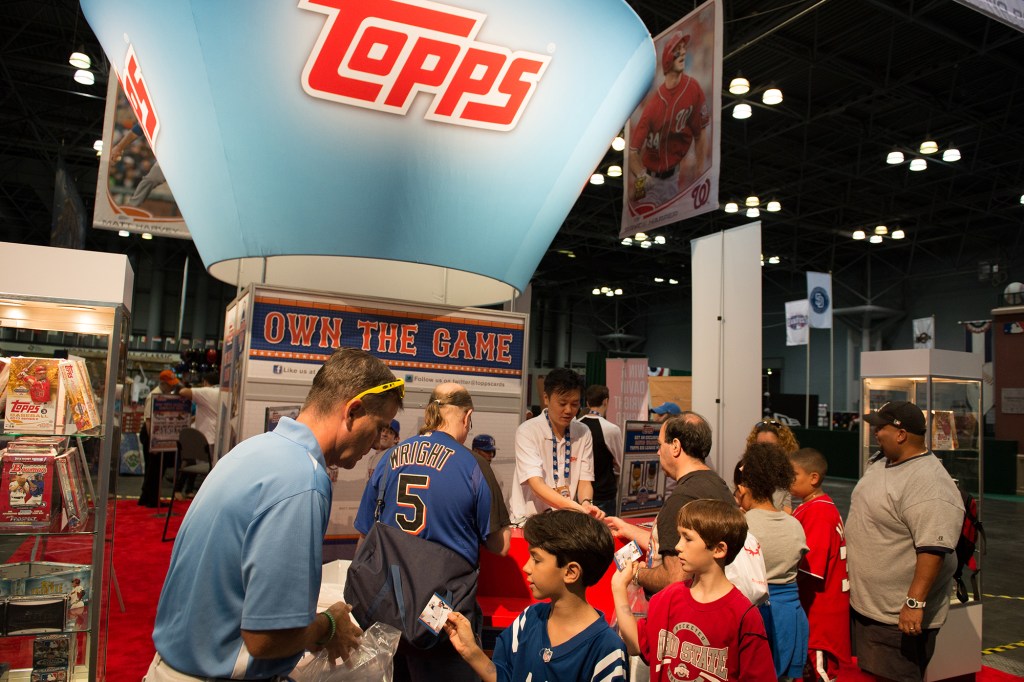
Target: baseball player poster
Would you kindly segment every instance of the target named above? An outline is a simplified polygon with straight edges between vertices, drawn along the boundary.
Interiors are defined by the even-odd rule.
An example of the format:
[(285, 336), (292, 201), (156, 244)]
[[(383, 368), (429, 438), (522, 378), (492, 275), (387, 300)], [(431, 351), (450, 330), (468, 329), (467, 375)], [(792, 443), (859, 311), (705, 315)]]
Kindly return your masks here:
[(720, 161), (722, 32), (722, 0), (709, 0), (654, 39), (658, 59), (657, 74), (651, 89), (626, 123), (625, 167), (627, 171), (624, 188), (621, 238), (648, 231), (717, 209)]

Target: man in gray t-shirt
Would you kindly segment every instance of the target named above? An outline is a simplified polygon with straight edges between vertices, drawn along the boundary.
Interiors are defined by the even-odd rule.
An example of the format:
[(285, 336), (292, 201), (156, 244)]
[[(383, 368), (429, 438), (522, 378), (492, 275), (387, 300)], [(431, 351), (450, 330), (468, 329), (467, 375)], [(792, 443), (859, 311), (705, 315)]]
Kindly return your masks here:
[(858, 663), (862, 669), (888, 679), (921, 680), (934, 649), (935, 638), (946, 617), (956, 560), (954, 551), (965, 516), (960, 492), (938, 459), (924, 446), (925, 418), (920, 408), (910, 402), (890, 402), (863, 418), (873, 427), (883, 458), (870, 465), (853, 491), (849, 515), (845, 528)]

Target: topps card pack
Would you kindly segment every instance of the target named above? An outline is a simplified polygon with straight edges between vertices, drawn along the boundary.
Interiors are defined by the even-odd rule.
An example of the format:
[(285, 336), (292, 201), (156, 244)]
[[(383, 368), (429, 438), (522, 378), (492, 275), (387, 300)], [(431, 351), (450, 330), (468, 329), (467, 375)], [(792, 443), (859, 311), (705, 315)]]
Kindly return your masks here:
[(54, 457), (50, 455), (35, 455), (14, 453), (8, 449), (0, 459), (0, 527), (45, 527), (50, 523), (54, 513), (60, 510), (60, 495), (54, 495)]
[(614, 559), (618, 570), (621, 571), (632, 563), (640, 558), (643, 554), (635, 540), (633, 540), (614, 553)]

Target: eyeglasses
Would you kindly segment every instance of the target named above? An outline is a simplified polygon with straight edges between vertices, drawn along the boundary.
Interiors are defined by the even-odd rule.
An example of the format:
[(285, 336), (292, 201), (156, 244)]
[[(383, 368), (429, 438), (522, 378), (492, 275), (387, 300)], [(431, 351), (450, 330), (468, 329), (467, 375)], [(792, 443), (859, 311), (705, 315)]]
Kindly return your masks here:
[(349, 402), (361, 399), (369, 394), (381, 394), (396, 388), (399, 388), (399, 398), (404, 400), (405, 394), (405, 382), (401, 378), (394, 381), (385, 383), (378, 386), (367, 389), (354, 396)]

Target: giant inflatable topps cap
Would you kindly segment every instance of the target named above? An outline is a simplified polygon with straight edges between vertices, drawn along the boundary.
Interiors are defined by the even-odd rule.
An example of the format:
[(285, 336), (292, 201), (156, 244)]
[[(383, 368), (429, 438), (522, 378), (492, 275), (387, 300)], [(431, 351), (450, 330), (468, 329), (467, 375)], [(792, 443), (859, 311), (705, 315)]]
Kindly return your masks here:
[(657, 58), (647, 29), (623, 0), (403, 0), (159, 0), (83, 0), (82, 7), (136, 110), (207, 268), (221, 280), (243, 284), (250, 281), (460, 305), (498, 302), (523, 289), (597, 163), (651, 83)]

